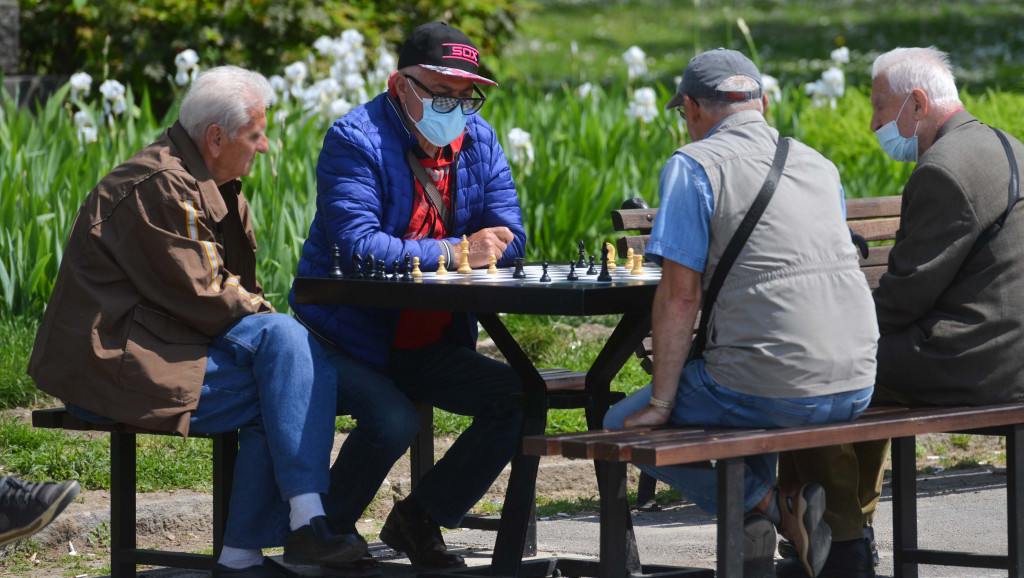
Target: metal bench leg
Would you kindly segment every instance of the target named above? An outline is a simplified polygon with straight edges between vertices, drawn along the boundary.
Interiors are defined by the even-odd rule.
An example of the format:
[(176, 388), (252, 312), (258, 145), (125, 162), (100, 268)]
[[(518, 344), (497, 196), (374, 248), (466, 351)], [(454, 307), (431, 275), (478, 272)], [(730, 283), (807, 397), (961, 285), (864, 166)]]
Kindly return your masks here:
[(134, 578), (136, 574), (136, 567), (133, 561), (125, 561), (125, 554), (136, 549), (136, 437), (135, 433), (114, 432), (110, 434), (111, 504), (110, 534), (111, 538), (111, 578)]
[(213, 435), (213, 560), (218, 560), (222, 551), (232, 487), (234, 470), (237, 459), (238, 447), (238, 432), (234, 431)]
[(1020, 425), (1009, 426), (1006, 437), (1007, 489), (1008, 542), (1008, 575), (1013, 578), (1024, 578), (1024, 542), (1022, 532), (1024, 528), (1024, 515), (1021, 492), (1024, 492), (1024, 485), (1021, 474), (1024, 467), (1024, 442), (1024, 426)]
[(418, 413), (420, 426), (419, 431), (410, 450), (410, 462), (411, 470), (410, 475), (412, 488), (416, 487), (422, 477), (434, 464), (433, 412), (433, 407), (429, 404), (417, 402), (415, 405)]
[(626, 478), (627, 464), (623, 462), (595, 462), (599, 481), (600, 503), (600, 552), (598, 578), (624, 578), (641, 574), (642, 572), (632, 527), (626, 492), (627, 488)]
[(918, 563), (906, 560), (908, 551), (917, 550), (918, 546), (916, 495), (916, 438), (912, 436), (893, 439), (891, 447), (892, 467), (893, 533), (894, 578), (918, 578)]
[(744, 461), (741, 457), (718, 460), (715, 467), (718, 473), (717, 547), (718, 553), (716, 577), (721, 578), (743, 578), (743, 532), (744, 502), (743, 498), (744, 470)]

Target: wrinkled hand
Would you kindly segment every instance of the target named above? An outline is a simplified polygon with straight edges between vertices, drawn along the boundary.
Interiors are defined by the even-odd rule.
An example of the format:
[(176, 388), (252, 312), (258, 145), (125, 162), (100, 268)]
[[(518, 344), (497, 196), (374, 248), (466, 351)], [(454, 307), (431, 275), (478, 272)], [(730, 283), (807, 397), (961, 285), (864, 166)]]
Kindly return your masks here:
[(668, 422), (671, 413), (671, 409), (652, 407), (654, 406), (646, 406), (625, 418), (623, 422), (623, 427), (648, 426), (655, 426), (662, 425)]
[[(513, 234), (506, 226), (483, 229), (468, 237), (466, 241), (469, 249), (469, 265), (474, 268), (488, 266), (491, 253), (499, 260), (507, 246), (515, 239)], [(456, 267), (461, 264), (462, 242), (453, 246)]]

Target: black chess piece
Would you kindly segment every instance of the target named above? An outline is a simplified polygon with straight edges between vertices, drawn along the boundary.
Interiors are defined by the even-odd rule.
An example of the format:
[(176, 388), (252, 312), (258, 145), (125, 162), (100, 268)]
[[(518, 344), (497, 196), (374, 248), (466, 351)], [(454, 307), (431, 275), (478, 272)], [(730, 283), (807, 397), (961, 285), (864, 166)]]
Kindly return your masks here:
[(369, 280), (374, 278), (376, 269), (376, 265), (377, 261), (372, 253), (368, 253), (365, 262), (365, 278)]
[(384, 259), (378, 259), (377, 264), (376, 271), (374, 275), (374, 280), (386, 280), (386, 265)]
[(570, 270), (567, 276), (567, 281), (577, 281), (579, 278), (575, 271), (576, 266), (576, 262), (571, 260), (569, 263)]
[(602, 244), (601, 255), (601, 270), (596, 281), (603, 282), (612, 282), (612, 277), (608, 268), (608, 249), (606, 244)]
[(404, 260), (402, 268), (402, 273), (401, 281), (406, 282), (411, 282), (413, 279), (411, 274), (412, 268), (412, 259), (410, 253), (405, 253)]
[(543, 261), (542, 266), (542, 274), (539, 281), (543, 283), (551, 282), (551, 278), (548, 274), (548, 263)]
[(596, 269), (595, 256), (590, 254), (589, 261), (589, 267), (587, 271), (586, 270), (586, 275), (597, 275), (598, 273)]
[(396, 258), (393, 262), (393, 268), (391, 277), (388, 279), (391, 281), (399, 281), (399, 262)]
[(336, 244), (332, 244), (331, 248), (332, 264), (329, 273), (329, 278), (334, 279), (339, 279), (344, 278), (340, 264), (340, 249)]
[(580, 240), (577, 245), (578, 249), (578, 259), (576, 262), (576, 267), (582, 267), (586, 266), (585, 245), (584, 241)]
[(520, 257), (516, 257), (514, 261), (515, 268), (512, 276), (516, 279), (525, 279), (526, 275), (524, 269), (524, 259)]
[(351, 275), (353, 279), (364, 279), (363, 270), (363, 261), (361, 256), (358, 252), (353, 255), (352, 259), (353, 271)]

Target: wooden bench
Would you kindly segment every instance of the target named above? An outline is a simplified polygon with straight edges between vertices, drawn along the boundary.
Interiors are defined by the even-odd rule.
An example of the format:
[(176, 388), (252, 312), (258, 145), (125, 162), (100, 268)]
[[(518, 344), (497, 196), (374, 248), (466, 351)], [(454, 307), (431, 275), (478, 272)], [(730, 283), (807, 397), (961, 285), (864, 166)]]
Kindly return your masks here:
[[(190, 433), (192, 437), (213, 439), (213, 554), (208, 555), (138, 548), (136, 508), (136, 436), (140, 434), (174, 436), (172, 432), (148, 430), (119, 423), (100, 423), (81, 420), (60, 407), (32, 411), (32, 425), (39, 428), (110, 433), (111, 512), (110, 521), (111, 551), (111, 576), (115, 578), (136, 576), (136, 565), (146, 565), (205, 570), (213, 570), (223, 545), (223, 538), (238, 447), (238, 435), (235, 431), (216, 434)], [(547, 369), (541, 371), (549, 390), (549, 407), (553, 409), (586, 408), (592, 403), (584, 389), (586, 373), (562, 369)], [(420, 420), (419, 432), (410, 450), (411, 479), (413, 488), (434, 462), (433, 409), (430, 405), (416, 402)], [(470, 516), (464, 518), (463, 527), (496, 531), (501, 516)], [(536, 554), (535, 520), (531, 520), (524, 554)]]
[[(524, 452), (530, 455), (552, 455), (597, 460), (601, 500), (600, 577), (617, 578), (643, 573), (656, 573), (661, 576), (682, 575), (640, 565), (625, 497), (627, 463), (655, 466), (686, 464), (717, 469), (719, 499), (717, 576), (721, 578), (742, 576), (743, 464), (744, 456), (892, 438), (893, 544), (895, 576), (916, 577), (919, 564), (1008, 569), (1009, 576), (1024, 577), (1024, 483), (1022, 479), (1024, 459), (1024, 402), (980, 407), (873, 407), (855, 421), (793, 428), (772, 429), (704, 427), (637, 428), (530, 437), (524, 440)], [(917, 546), (915, 435), (949, 432), (1006, 436), (1007, 471), (1007, 555), (985, 555), (922, 549)], [(847, 216), (850, 229), (870, 242), (892, 240), (899, 225), (900, 197), (847, 200)], [(657, 209), (632, 209), (612, 212), (616, 230), (638, 231), (617, 241), (620, 254), (630, 248), (643, 253)], [(861, 258), (861, 268), (873, 288), (885, 270), (890, 246), (873, 246), (867, 258)], [(636, 352), (650, 368), (650, 340)]]

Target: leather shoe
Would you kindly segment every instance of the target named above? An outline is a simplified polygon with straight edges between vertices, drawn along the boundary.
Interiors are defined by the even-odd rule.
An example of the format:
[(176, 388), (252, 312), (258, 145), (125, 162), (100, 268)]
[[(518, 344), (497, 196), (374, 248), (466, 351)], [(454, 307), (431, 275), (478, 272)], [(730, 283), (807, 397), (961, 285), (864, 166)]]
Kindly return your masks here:
[[(867, 537), (853, 540), (833, 542), (826, 561), (817, 578), (875, 578), (874, 565), (872, 560), (870, 543)], [(804, 578), (808, 576), (799, 560), (794, 558), (782, 560), (776, 563), (776, 576), (780, 578)]]
[(279, 567), (265, 559), (262, 564), (247, 567), (240, 569), (233, 569), (217, 563), (212, 573), (212, 578), (282, 578), (285, 576), (278, 571)]
[(312, 518), (310, 523), (288, 533), (285, 539), (283, 559), (285, 563), (296, 565), (316, 565), (352, 562), (368, 554), (367, 544), (363, 538), (355, 533), (335, 533), (325, 515)]
[(379, 535), (381, 541), (396, 551), (405, 553), (416, 568), (431, 569), (449, 569), (467, 566), (461, 556), (448, 552), (440, 531), (440, 527), (423, 511), (421, 507), (410, 498), (396, 503), (389, 515)]

